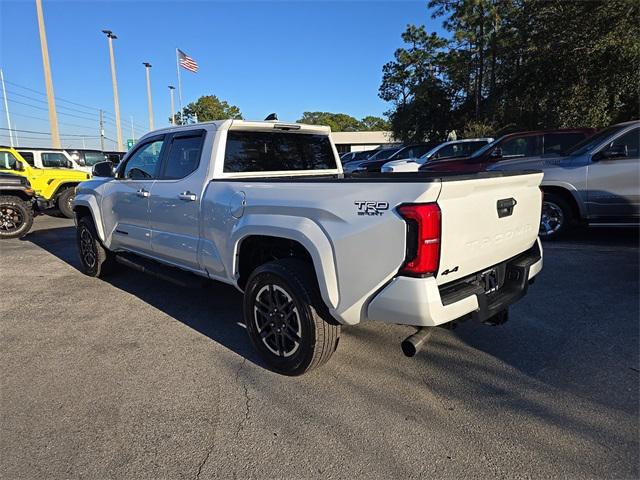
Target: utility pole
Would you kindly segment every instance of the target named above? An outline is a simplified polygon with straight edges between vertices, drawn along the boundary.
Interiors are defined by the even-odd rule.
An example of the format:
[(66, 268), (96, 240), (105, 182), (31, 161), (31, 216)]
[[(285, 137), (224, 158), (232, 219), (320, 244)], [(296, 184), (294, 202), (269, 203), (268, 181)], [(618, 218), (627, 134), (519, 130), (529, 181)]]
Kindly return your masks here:
[(171, 85), (168, 86), (170, 93), (170, 99), (171, 119), (171, 124), (174, 125), (176, 124), (175, 120), (174, 103), (174, 93), (175, 87)]
[[(0, 77), (2, 88), (3, 93), (4, 105), (9, 132), (10, 142), (11, 147), (15, 147), (14, 143), (13, 132), (11, 126), (10, 116), (9, 112), (8, 103), (5, 85), (3, 73), (2, 69), (0, 69)], [(17, 137), (17, 132), (16, 135)]]
[(105, 140), (104, 132), (103, 111), (101, 108), (99, 111), (99, 121), (100, 137), (101, 151), (104, 151), (104, 138)]
[(133, 143), (135, 144), (135, 134), (134, 123), (133, 116), (130, 117), (131, 123), (131, 131)]
[(120, 116), (119, 101), (117, 85), (115, 61), (114, 57), (113, 42), (118, 37), (109, 30), (101, 30), (107, 36), (109, 48), (110, 56), (111, 74), (112, 78), (114, 101), (114, 105), (116, 121), (117, 139), (117, 144), (119, 152), (123, 150), (122, 136)]
[(149, 126), (150, 130), (154, 130), (153, 117), (153, 113), (152, 102), (150, 82), (150, 68), (153, 66), (147, 62), (143, 62), (146, 72), (147, 92), (148, 102), (149, 122)]
[(17, 129), (17, 125), (14, 124), (14, 133), (13, 131), (15, 138), (15, 146), (18, 147), (19, 147), (19, 141)]
[(47, 98), (48, 102), (48, 112), (50, 124), (50, 128), (52, 147), (57, 149), (61, 148), (54, 94), (48, 50), (44, 21), (42, 5), (42, 0), (36, 0), (37, 16), (38, 22), (41, 48)]

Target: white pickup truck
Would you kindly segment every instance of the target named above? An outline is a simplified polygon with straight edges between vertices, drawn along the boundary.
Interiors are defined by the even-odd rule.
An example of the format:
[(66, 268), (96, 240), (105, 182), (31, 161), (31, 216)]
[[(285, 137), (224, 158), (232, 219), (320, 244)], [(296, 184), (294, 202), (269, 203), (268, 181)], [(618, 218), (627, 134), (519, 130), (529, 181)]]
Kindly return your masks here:
[(287, 375), (299, 375), (325, 362), (337, 347), (341, 325), (354, 325), (366, 319), (418, 327), (418, 331), (403, 342), (403, 350), (410, 356), (417, 352), (434, 327), (467, 318), (493, 323), (505, 321), (507, 307), (525, 294), (529, 283), (542, 269), (542, 249), (537, 236), (541, 207), (541, 173), (409, 174), (381, 174), (365, 177), (345, 176), (327, 127), (269, 122), (227, 120), (158, 130), (145, 135), (125, 157), (114, 176), (110, 163), (96, 164), (93, 179), (79, 185), (73, 206), (76, 216), (78, 249), (84, 273), (97, 277), (107, 273), (117, 263), (166, 276), (193, 274), (234, 285), (244, 293), (244, 322), (253, 345), (270, 368)]

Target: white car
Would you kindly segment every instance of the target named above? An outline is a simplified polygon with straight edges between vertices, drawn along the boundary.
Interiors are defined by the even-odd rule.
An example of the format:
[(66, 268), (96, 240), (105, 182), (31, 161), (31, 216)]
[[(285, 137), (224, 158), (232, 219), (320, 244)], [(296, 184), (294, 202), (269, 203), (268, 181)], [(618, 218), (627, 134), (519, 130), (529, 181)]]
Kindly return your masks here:
[(450, 141), (440, 144), (430, 150), (420, 157), (415, 159), (402, 159), (390, 161), (382, 166), (381, 172), (416, 172), (425, 163), (431, 160), (447, 158), (462, 157), (470, 155), (475, 151), (493, 141), (493, 138), (479, 138)]
[(31, 148), (15, 148), (30, 166), (38, 168), (68, 168), (91, 174), (92, 166), (81, 166), (67, 151), (62, 150)]
[[(229, 284), (244, 292), (244, 324), (254, 347), (272, 369), (288, 375), (299, 375), (326, 362), (337, 347), (341, 325), (356, 325), (365, 319), (420, 328), (402, 344), (406, 355), (413, 356), (436, 326), (467, 318), (493, 323), (504, 322), (508, 306), (524, 296), (531, 279), (542, 269), (542, 250), (537, 234), (542, 199), (539, 188), (543, 175), (538, 172), (446, 175), (419, 173), (406, 177), (345, 177), (328, 126), (227, 120), (162, 129), (146, 134), (124, 158), (115, 176), (108, 161), (94, 166), (94, 179), (80, 184), (74, 202), (80, 263), (85, 274), (100, 278), (118, 263), (177, 281), (188, 273)], [(213, 319), (216, 306), (211, 305)]]

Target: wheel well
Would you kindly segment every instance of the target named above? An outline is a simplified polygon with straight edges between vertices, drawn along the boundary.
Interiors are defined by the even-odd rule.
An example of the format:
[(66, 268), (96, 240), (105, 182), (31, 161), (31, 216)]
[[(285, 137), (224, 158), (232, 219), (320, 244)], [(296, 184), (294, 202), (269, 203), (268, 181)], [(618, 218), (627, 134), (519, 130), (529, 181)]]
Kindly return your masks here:
[(89, 208), (89, 207), (79, 205), (81, 206), (75, 206), (74, 210), (77, 220), (79, 220), (84, 217), (90, 217), (93, 221), (91, 212)]
[(562, 187), (552, 186), (543, 186), (542, 189), (544, 193), (551, 193), (559, 196), (565, 200), (571, 207), (574, 220), (578, 221), (581, 217), (580, 211), (577, 203), (574, 197), (570, 192), (570, 191)]
[(238, 286), (243, 289), (251, 273), (258, 267), (270, 261), (285, 258), (296, 258), (304, 261), (313, 266), (313, 261), (309, 252), (303, 245), (296, 241), (287, 238), (257, 235), (247, 237), (243, 240), (238, 251)]
[(65, 183), (61, 185), (57, 188), (57, 189), (53, 195), (53, 197), (57, 198), (64, 191), (70, 188), (74, 188), (79, 184), (77, 183)]
[(1, 191), (0, 189), (0, 196), (12, 196), (17, 197), (24, 201), (29, 201), (33, 198), (21, 190), (17, 190)]

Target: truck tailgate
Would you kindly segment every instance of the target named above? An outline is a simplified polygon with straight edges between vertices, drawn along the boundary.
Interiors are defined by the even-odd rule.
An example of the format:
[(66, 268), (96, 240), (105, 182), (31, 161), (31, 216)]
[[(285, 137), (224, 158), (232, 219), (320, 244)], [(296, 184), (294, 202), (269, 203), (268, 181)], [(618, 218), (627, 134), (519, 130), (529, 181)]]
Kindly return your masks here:
[(542, 199), (539, 187), (543, 177), (543, 173), (528, 173), (505, 176), (487, 176), (466, 180), (443, 181), (441, 191), (437, 201), (442, 213), (442, 228), (440, 262), (437, 277), (437, 284), (443, 284), (483, 270), (510, 258), (530, 248), (537, 239)]

